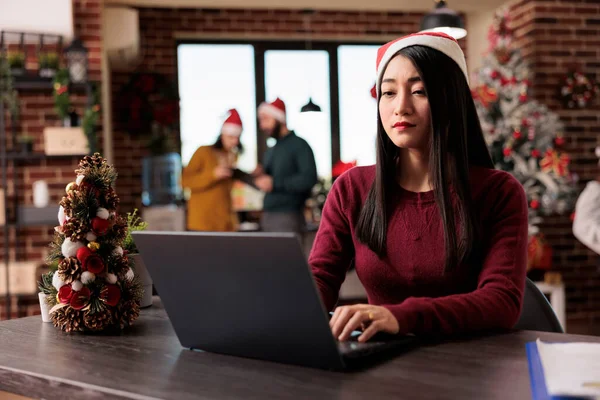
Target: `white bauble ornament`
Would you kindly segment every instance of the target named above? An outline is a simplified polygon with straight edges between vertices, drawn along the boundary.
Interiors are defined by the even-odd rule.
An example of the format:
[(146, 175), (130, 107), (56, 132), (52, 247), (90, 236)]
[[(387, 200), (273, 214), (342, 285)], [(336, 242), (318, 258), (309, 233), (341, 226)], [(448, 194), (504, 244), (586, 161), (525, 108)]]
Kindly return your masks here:
[(96, 215), (98, 217), (102, 219), (106, 220), (109, 218), (110, 214), (108, 210), (104, 208), (98, 208)]
[(74, 291), (80, 291), (83, 287), (83, 283), (81, 281), (77, 280), (72, 282), (71, 287)]
[(133, 280), (135, 275), (134, 274), (133, 270), (130, 267), (127, 272), (125, 277), (127, 281), (131, 281)]
[(95, 274), (92, 273), (88, 271), (86, 271), (82, 273), (81, 278), (81, 282), (86, 285), (94, 281), (96, 277)]
[(64, 283), (57, 272), (55, 272), (52, 279), (52, 285), (58, 290), (63, 286), (65, 285), (65, 281)]
[(117, 276), (114, 274), (107, 274), (106, 279), (107, 282), (111, 284), (115, 284), (117, 281)]
[(76, 257), (78, 249), (85, 246), (85, 244), (79, 241), (75, 242), (70, 239), (65, 239), (61, 247), (62, 252), (63, 256), (67, 258), (70, 257)]
[(91, 231), (86, 234), (86, 240), (90, 242), (95, 241), (97, 238), (97, 236)]
[(65, 210), (64, 210), (63, 206), (60, 206), (59, 208), (58, 217), (58, 221), (60, 226), (62, 226), (66, 220)]

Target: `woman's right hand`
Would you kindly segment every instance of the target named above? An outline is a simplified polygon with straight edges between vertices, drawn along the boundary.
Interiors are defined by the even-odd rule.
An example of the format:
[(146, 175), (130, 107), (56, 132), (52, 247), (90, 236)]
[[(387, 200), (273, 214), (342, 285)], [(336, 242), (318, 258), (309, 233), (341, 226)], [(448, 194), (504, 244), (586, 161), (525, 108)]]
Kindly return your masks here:
[(230, 168), (223, 166), (217, 166), (214, 170), (214, 175), (216, 179), (221, 180), (229, 178), (231, 178), (233, 174), (233, 172)]

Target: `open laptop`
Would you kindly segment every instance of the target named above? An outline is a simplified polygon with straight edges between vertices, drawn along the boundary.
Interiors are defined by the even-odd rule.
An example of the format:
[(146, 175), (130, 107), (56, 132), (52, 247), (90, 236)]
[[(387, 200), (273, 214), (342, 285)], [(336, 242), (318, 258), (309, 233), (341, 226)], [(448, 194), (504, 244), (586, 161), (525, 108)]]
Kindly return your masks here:
[(355, 339), (339, 343), (332, 335), (328, 321), (329, 315), (324, 308), (298, 238), (295, 234), (179, 232), (134, 231), (133, 237), (152, 279), (180, 342), (183, 347), (224, 354), (320, 368), (340, 370), (355, 366), (357, 360), (376, 353), (401, 347), (408, 348), (417, 341), (414, 336), (392, 336), (389, 340), (360, 343)]

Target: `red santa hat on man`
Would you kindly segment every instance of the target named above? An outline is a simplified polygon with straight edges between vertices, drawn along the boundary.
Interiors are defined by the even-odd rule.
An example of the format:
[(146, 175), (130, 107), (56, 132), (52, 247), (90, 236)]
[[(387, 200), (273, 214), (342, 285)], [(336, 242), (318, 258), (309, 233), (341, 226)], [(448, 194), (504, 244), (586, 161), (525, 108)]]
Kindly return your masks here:
[(239, 114), (236, 109), (230, 109), (228, 112), (229, 114), (224, 123), (220, 132), (225, 135), (238, 137), (241, 135), (243, 128), (241, 119)]
[(285, 104), (280, 98), (276, 98), (273, 102), (269, 103), (265, 102), (261, 103), (258, 109), (258, 114), (263, 113), (271, 116), (281, 123), (286, 123), (286, 109)]
[(392, 41), (384, 45), (378, 49), (376, 62), (377, 80), (376, 88), (378, 93), (381, 91), (381, 83), (383, 75), (388, 63), (397, 52), (407, 47), (418, 45), (432, 48), (443, 53), (455, 61), (462, 71), (468, 84), (468, 76), (466, 60), (464, 54), (457, 41), (452, 37), (446, 34), (438, 32), (422, 32), (409, 35)]

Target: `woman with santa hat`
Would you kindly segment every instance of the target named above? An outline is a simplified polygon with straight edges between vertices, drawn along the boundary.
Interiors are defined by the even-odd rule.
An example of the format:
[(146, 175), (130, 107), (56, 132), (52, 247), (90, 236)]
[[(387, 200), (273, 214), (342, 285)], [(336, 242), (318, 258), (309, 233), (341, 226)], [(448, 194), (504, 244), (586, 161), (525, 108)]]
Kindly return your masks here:
[(242, 150), (240, 138), (243, 128), (241, 119), (236, 109), (230, 109), (222, 127), (221, 132), (216, 142), (212, 145), (199, 147), (192, 157), (187, 167), (184, 168), (182, 175), (182, 187), (190, 189), (191, 193), (187, 206), (187, 230), (204, 231), (234, 231), (237, 227), (237, 219), (232, 207), (231, 194), (233, 182), (232, 177), (234, 165), (238, 155)]
[[(395, 40), (379, 48), (376, 63), (376, 91), (378, 112), (376, 165), (352, 168), (337, 178), (327, 198), (319, 228), (309, 260), (321, 297), (328, 310), (336, 310), (329, 322), (333, 333), (340, 341), (347, 340), (355, 329), (363, 329), (358, 341), (367, 341), (380, 331), (392, 334), (444, 335), (487, 330), (512, 328), (520, 316), (525, 283), (528, 218), (528, 208), (524, 189), (516, 179), (506, 172), (495, 170), (487, 148), (469, 87), (465, 56), (456, 40), (442, 33), (422, 32)], [(367, 293), (368, 303), (337, 307), (338, 291), (352, 263)]]

